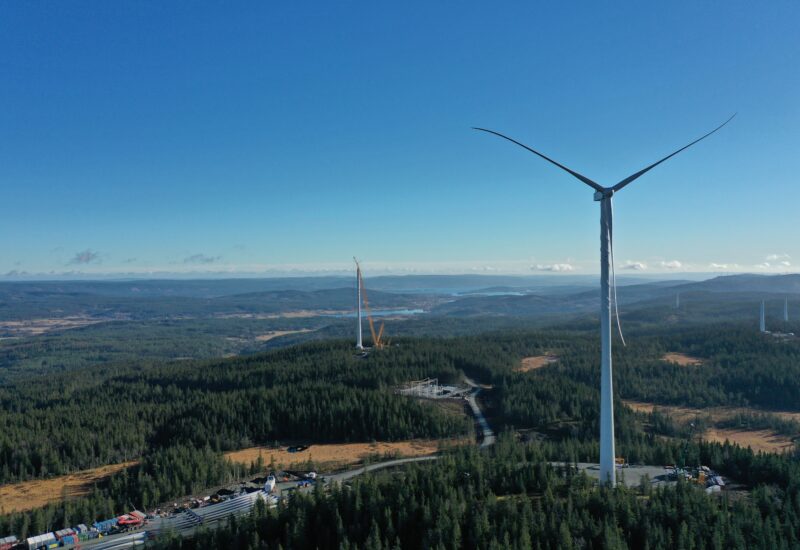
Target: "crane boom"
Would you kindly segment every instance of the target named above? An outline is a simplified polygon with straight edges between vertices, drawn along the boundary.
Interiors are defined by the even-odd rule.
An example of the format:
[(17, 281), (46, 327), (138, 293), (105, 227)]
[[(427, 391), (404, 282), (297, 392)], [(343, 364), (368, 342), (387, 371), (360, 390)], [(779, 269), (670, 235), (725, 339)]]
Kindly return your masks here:
[(376, 332), (374, 322), (371, 311), (365, 286), (363, 282), (363, 276), (357, 261), (358, 273), (364, 304), (366, 311), (370, 330), (373, 342), (373, 346), (378, 349), (382, 348), (383, 344), (381, 340), (384, 328), (384, 324), (382, 322), (377, 335)]

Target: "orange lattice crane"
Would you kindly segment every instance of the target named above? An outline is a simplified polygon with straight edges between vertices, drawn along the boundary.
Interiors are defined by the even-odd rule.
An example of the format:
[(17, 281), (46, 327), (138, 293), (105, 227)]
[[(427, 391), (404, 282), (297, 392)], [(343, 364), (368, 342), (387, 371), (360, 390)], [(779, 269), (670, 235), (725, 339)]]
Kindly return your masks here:
[(372, 315), (363, 279), (362, 273), (358, 261), (356, 260), (357, 269), (363, 302), (366, 310), (368, 321), (373, 343), (373, 347), (377, 349), (382, 349), (386, 345), (382, 339), (384, 331), (384, 324), (382, 321), (376, 334), (375, 325)]

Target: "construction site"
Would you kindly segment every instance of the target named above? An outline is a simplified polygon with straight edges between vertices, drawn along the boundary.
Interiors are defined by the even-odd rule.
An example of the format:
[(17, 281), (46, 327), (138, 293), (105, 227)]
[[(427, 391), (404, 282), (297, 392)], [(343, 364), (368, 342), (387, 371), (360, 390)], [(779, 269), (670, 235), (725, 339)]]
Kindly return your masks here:
[[(375, 324), (363, 279), (363, 275), (359, 261), (354, 257), (353, 259), (356, 266), (356, 317), (357, 321), (356, 332), (356, 349), (365, 354), (371, 349), (379, 350), (391, 344), (383, 340), (384, 330), (385, 325), (382, 321), (376, 332)], [(368, 323), (369, 328), (372, 340), (372, 345), (370, 349), (363, 345), (362, 324), (362, 307), (366, 310)]]
[(473, 390), (467, 386), (445, 385), (440, 385), (438, 379), (425, 378), (427, 379), (409, 382), (396, 389), (396, 393), (407, 396), (430, 399), (464, 398)]

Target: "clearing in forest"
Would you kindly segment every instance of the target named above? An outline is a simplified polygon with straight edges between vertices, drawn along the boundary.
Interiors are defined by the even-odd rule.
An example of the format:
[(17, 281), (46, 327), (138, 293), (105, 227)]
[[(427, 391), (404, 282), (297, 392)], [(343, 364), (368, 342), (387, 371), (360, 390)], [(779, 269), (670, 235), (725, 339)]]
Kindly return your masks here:
[[(800, 421), (800, 413), (792, 412), (776, 412), (744, 407), (720, 407), (696, 408), (680, 406), (664, 405), (628, 400), (622, 400), (626, 405), (635, 411), (639, 412), (650, 413), (656, 410), (678, 422), (687, 422), (699, 416), (709, 418), (711, 423), (723, 422), (732, 418), (738, 414), (771, 414), (787, 420)], [(724, 442), (726, 439), (743, 447), (749, 446), (755, 451), (760, 451), (780, 453), (785, 450), (793, 447), (792, 437), (769, 430), (745, 430), (733, 428), (725, 428), (711, 427), (698, 436), (708, 441)]]
[(787, 436), (778, 434), (770, 430), (762, 430), (746, 431), (734, 429), (710, 428), (703, 434), (703, 438), (708, 441), (723, 443), (727, 440), (738, 444), (744, 447), (749, 446), (755, 452), (761, 451), (775, 453), (780, 453), (792, 449), (794, 445), (791, 439)]
[[(4, 334), (9, 336), (22, 337), (40, 336), (55, 331), (79, 328), (103, 322), (105, 320), (96, 318), (77, 316), (67, 316), (69, 317), (55, 318), (31, 319), (18, 321), (12, 320), (0, 321), (0, 334)], [(111, 319), (104, 319), (107, 321)]]
[(326, 469), (337, 468), (360, 464), (366, 459), (372, 456), (413, 457), (431, 455), (436, 453), (442, 444), (450, 444), (457, 445), (471, 443), (467, 438), (449, 441), (431, 440), (418, 440), (391, 442), (328, 444), (311, 445), (305, 452), (289, 453), (285, 447), (278, 448), (254, 447), (232, 452), (226, 453), (225, 457), (232, 461), (248, 465), (257, 461), (260, 454), (266, 467), (272, 460), (277, 465), (288, 467), (293, 464), (297, 465), (312, 459), (317, 467), (324, 465)]
[(519, 367), (515, 369), (518, 372), (527, 372), (541, 368), (558, 361), (559, 357), (549, 352), (542, 355), (526, 357), (522, 359)]
[[(247, 465), (258, 460), (260, 453), (266, 467), (272, 458), (284, 467), (301, 464), (311, 458), (317, 467), (322, 465), (329, 469), (361, 464), (368, 458), (388, 455), (399, 457), (415, 457), (435, 454), (441, 446), (471, 444), (470, 438), (457, 438), (450, 440), (415, 440), (388, 442), (312, 445), (307, 450), (290, 454), (285, 447), (280, 448), (254, 447), (226, 453), (225, 457), (232, 461)], [(37, 479), (12, 484), (0, 485), (0, 515), (30, 510), (67, 499), (88, 495), (95, 484), (126, 468), (136, 465), (138, 460), (95, 468), (48, 479)]]
[(255, 337), (255, 341), (263, 342), (271, 340), (280, 337), (293, 334), (300, 334), (304, 333), (311, 332), (311, 329), (300, 329), (298, 330), (282, 330), (270, 331)]
[(673, 363), (683, 366), (695, 366), (702, 365), (703, 363), (702, 359), (678, 352), (668, 352), (662, 356), (661, 360), (666, 362)]
[(4, 485), (0, 485), (0, 515), (9, 513), (29, 510), (44, 506), (53, 502), (59, 502), (67, 498), (72, 498), (86, 495), (90, 493), (94, 484), (122, 470), (137, 464), (137, 460), (117, 464), (104, 466), (67, 475), (46, 479), (39, 479)]

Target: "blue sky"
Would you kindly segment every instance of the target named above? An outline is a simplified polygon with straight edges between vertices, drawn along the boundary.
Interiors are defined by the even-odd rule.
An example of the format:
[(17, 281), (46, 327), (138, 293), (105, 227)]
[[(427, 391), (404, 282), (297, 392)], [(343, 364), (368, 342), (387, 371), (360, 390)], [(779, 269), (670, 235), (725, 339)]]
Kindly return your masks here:
[(601, 183), (612, 184), (716, 126), (734, 112), (739, 114), (725, 129), (649, 173), (615, 198), (617, 266), (626, 272), (793, 271), (800, 257), (797, 229), (800, 210), (800, 41), (797, 37), (798, 2), (559, 3), (409, 2), (244, 3), (231, 10), (223, 2), (151, 2), (7, 2), (0, 4), (0, 273), (63, 274), (271, 273), (342, 270), (355, 253), (375, 272), (595, 272), (598, 264), (599, 210), (589, 189), (531, 154), (469, 127), (485, 126), (510, 134)]

